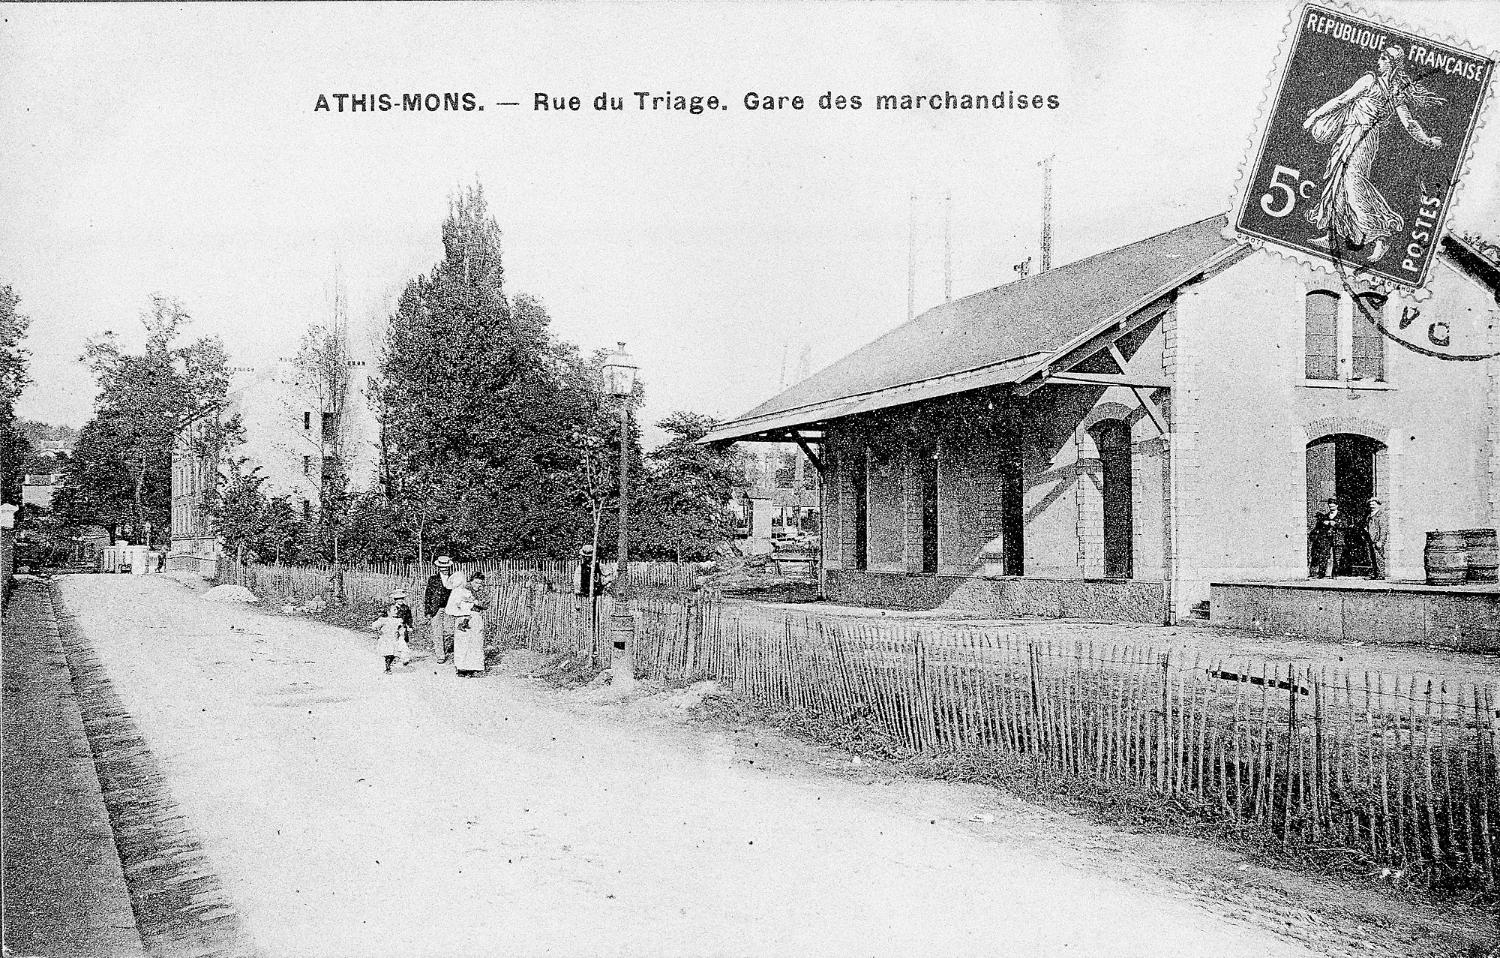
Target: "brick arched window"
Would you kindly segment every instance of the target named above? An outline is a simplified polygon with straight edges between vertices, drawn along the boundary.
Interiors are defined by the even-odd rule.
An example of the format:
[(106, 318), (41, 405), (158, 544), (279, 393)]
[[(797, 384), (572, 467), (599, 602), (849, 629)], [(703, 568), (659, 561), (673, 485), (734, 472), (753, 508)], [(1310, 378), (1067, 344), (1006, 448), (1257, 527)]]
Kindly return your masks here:
[(1378, 325), (1382, 318), (1386, 297), (1378, 293), (1359, 293), (1354, 299), (1354, 304), (1350, 356), (1350, 379), (1385, 381), (1384, 355), (1384, 337)]
[(1305, 295), (1305, 379), (1346, 383), (1380, 383), (1385, 381), (1385, 338), (1379, 328), (1386, 300), (1382, 294), (1370, 292), (1360, 293), (1351, 298), (1331, 290), (1313, 289)]
[(1312, 290), (1306, 295), (1305, 310), (1305, 375), (1307, 379), (1334, 380), (1339, 378), (1339, 294), (1325, 290)]

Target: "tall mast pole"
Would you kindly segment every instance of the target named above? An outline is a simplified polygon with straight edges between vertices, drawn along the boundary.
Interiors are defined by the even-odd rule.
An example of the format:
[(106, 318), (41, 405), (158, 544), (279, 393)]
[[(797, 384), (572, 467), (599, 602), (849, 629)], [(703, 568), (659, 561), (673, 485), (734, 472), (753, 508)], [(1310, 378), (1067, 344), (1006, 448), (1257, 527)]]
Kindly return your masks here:
[(1049, 155), (1039, 163), (1043, 171), (1043, 191), (1041, 241), (1041, 263), (1040, 270), (1044, 272), (1050, 269), (1052, 242), (1052, 166), (1053, 156)]
[(915, 315), (915, 290), (916, 256), (915, 219), (916, 203), (916, 195), (912, 194), (909, 201), (909, 232), (908, 255), (908, 300), (907, 321), (911, 321)]
[(945, 302), (952, 300), (952, 195), (950, 189), (945, 198), (945, 213), (944, 236), (945, 241), (944, 264), (944, 294)]

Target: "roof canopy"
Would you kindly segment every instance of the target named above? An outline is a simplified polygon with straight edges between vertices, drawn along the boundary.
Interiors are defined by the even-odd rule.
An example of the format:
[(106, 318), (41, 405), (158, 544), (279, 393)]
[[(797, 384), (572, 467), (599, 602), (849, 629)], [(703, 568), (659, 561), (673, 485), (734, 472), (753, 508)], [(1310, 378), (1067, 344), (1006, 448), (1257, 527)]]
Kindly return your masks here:
[(1101, 328), (1123, 320), (1172, 290), (1239, 245), (1223, 237), (1224, 215), (1215, 216), (1027, 278), (940, 305), (906, 323), (746, 413), (717, 427), (703, 442), (759, 438), (837, 418), (996, 385), (1020, 382), (1058, 353), (1069, 350)]

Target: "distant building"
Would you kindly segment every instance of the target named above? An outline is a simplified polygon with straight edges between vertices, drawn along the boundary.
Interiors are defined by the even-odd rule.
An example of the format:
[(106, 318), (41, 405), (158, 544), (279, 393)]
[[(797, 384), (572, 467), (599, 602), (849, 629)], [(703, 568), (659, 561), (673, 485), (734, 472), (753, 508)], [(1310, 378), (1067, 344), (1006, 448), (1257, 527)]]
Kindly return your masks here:
[(788, 443), (770, 443), (747, 449), (744, 457), (745, 485), (734, 490), (730, 506), (738, 519), (738, 538), (773, 541), (781, 539), (818, 535), (821, 511), (819, 480), (816, 472), (796, 445)]
[(27, 460), (23, 477), (22, 505), (29, 505), (50, 510), (53, 497), (63, 480), (65, 464), (74, 447), (72, 440), (47, 439), (33, 443), (34, 454)]
[(1400, 582), (1424, 579), (1424, 537), (1434, 530), (1493, 530), (1500, 521), (1500, 365), (1496, 302), (1500, 271), (1459, 240), (1446, 238), (1421, 312), (1421, 322), (1468, 338), (1487, 361), (1446, 362), (1390, 342), (1365, 314), (1396, 330), (1412, 314), (1379, 290), (1224, 240), (1221, 215), (938, 306), (712, 432), (704, 441), (803, 442), (815, 449), (823, 479), (822, 576), (828, 597), (857, 603), (1163, 622), (1194, 617), (1224, 583), (1276, 582), (1300, 595), (1327, 596), (1336, 585), (1307, 582), (1316, 551), (1310, 529), (1329, 498), (1358, 523), (1376, 496), (1385, 504), (1387, 547), (1378, 569), (1350, 550), (1341, 569), (1351, 591), (1360, 575)]
[[(230, 391), (218, 417), (222, 421), (239, 416), (244, 440), (226, 453), (230, 460), (245, 460), (247, 470), (255, 467), (266, 480), (262, 488), (268, 497), (287, 496), (302, 515), (310, 519), (317, 511), (326, 465), (337, 438), (332, 432), (334, 416), (326, 410), (310, 374), (289, 360), (282, 360), (262, 370), (242, 366), (232, 369)], [(174, 568), (191, 568), (218, 555), (219, 546), (206, 509), (209, 494), (228, 463), (207, 461), (195, 448), (193, 439), (203, 433), (204, 422), (188, 426), (174, 447), (172, 478), (172, 551)], [(369, 378), (365, 361), (350, 361), (349, 394), (345, 403), (342, 442), (350, 490), (373, 487), (378, 477), (378, 429), (367, 396)]]
[[(737, 519), (737, 537), (742, 540), (755, 540), (765, 543), (786, 539), (816, 537), (820, 531), (821, 509), (821, 479), (802, 450), (794, 442), (749, 444), (740, 447), (745, 485), (733, 490), (730, 507)], [(783, 390), (808, 378), (811, 371), (811, 345), (802, 344), (790, 383), (788, 377), (789, 346), (784, 348), (781, 364), (780, 385)]]
[(53, 496), (63, 480), (63, 472), (48, 472), (46, 473), (26, 473), (23, 481), (22, 504), (35, 506), (45, 509), (50, 509)]

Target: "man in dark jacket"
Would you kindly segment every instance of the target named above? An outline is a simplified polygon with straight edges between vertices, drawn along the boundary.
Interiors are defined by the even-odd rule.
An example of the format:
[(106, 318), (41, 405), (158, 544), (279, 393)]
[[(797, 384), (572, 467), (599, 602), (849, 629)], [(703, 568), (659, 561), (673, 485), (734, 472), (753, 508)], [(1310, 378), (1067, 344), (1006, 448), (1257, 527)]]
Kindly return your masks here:
[(450, 596), (450, 577), (453, 566), (452, 559), (444, 554), (434, 561), (435, 570), (427, 582), (424, 600), (424, 609), (429, 620), (428, 629), (433, 651), (433, 659), (437, 664), (445, 663), (451, 651), (456, 620), (444, 611)]
[(1345, 535), (1348, 521), (1340, 513), (1337, 501), (1329, 497), (1324, 511), (1315, 514), (1310, 534), (1312, 548), (1311, 575), (1317, 579), (1341, 575), (1344, 570)]
[(575, 597), (575, 608), (581, 598), (598, 596), (604, 593), (604, 578), (601, 573), (601, 568), (592, 546), (586, 545), (581, 548), (574, 573), (573, 589)]

